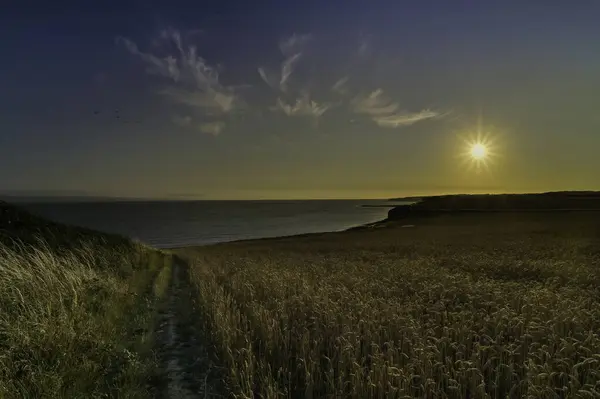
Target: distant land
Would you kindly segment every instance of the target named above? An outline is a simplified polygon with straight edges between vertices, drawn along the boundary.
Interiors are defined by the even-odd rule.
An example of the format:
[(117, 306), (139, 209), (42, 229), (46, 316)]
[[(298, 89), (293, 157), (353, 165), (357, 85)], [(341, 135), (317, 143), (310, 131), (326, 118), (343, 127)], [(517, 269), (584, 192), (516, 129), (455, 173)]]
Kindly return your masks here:
[(33, 194), (25, 193), (27, 194), (4, 193), (0, 192), (0, 200), (1, 200), (11, 203), (36, 203), (59, 202), (98, 202), (121, 201), (140, 201), (145, 199), (136, 198), (116, 197), (105, 196), (83, 195), (38, 194)]
[(12, 203), (30, 203), (67, 202), (71, 203), (92, 202), (134, 202), (157, 201), (187, 201), (196, 200), (198, 199), (189, 197), (185, 198), (175, 196), (167, 198), (154, 197), (134, 197), (116, 196), (100, 195), (83, 191), (65, 190), (0, 190), (0, 200)]
[(488, 212), (526, 212), (593, 211), (600, 212), (600, 192), (594, 191), (563, 191), (561, 192), (531, 193), (525, 194), (478, 194), (446, 195), (422, 197), (421, 200), (409, 205), (400, 205), (393, 208), (388, 212), (388, 220), (394, 220), (405, 219), (410, 216), (433, 216), (443, 213)]
[[(160, 197), (135, 197), (100, 195), (83, 191), (69, 190), (0, 190), (0, 200), (12, 203), (29, 203), (70, 202), (74, 203), (93, 202), (134, 202), (169, 201), (201, 201), (206, 199), (183, 194)], [(563, 200), (567, 198), (582, 200), (600, 199), (600, 191), (550, 191), (552, 192), (529, 193), (483, 194), (446, 194), (399, 197), (380, 200), (390, 204), (365, 204), (364, 207), (393, 207), (398, 205), (393, 202), (421, 202), (427, 200), (459, 200), (480, 201), (490, 197), (511, 199), (519, 197), (542, 197), (546, 198), (559, 197)], [(273, 199), (263, 201), (281, 201)]]
[(419, 201), (427, 197), (425, 196), (411, 196), (413, 197), (409, 197), (393, 198), (387, 200), (390, 202), (406, 202)]
[(490, 194), (445, 194), (435, 195), (419, 196), (401, 197), (388, 199), (388, 201), (421, 201), (427, 199), (451, 199), (449, 198), (458, 199), (460, 198), (465, 199), (482, 199), (492, 197), (498, 198), (502, 197), (506, 198), (527, 197), (538, 196), (547, 198), (550, 197), (573, 198), (582, 199), (600, 199), (600, 191), (549, 191), (551, 192), (529, 193), (512, 193)]

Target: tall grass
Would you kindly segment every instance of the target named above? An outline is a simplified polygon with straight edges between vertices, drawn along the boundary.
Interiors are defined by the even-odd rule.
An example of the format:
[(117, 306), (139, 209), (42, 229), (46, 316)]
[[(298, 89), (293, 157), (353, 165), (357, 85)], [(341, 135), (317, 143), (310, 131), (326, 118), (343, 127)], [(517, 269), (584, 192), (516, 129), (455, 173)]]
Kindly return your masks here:
[(598, 229), (588, 222), (587, 233), (572, 226), (564, 230), (538, 222), (514, 224), (497, 217), (495, 226), (461, 222), (454, 226), (432, 226), (411, 230), (403, 229), (343, 234), (312, 238), (265, 241), (207, 247), (198, 251), (191, 273), (199, 298), (199, 320), (215, 347), (215, 357), (227, 369), (227, 387), (235, 397), (290, 398), (342, 397), (361, 398), (551, 398), (600, 397), (600, 275), (597, 236), (585, 235)]
[(151, 387), (148, 382), (156, 372), (157, 365), (152, 352), (153, 327), (159, 305), (170, 275), (165, 269), (170, 268), (171, 258), (138, 243), (116, 245), (99, 234), (80, 239), (70, 238), (76, 244), (66, 249), (51, 245), (54, 241), (41, 236), (26, 243), (4, 240), (0, 246), (0, 398), (41, 398), (148, 397)]

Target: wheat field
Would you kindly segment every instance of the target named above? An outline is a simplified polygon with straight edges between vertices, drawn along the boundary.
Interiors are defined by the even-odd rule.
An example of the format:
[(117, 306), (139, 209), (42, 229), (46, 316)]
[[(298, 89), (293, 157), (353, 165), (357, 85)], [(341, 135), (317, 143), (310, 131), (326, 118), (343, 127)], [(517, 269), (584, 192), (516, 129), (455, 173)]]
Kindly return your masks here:
[(191, 275), (197, 297), (197, 322), (213, 349), (214, 375), (225, 387), (225, 394), (240, 398), (346, 398), (600, 398), (600, 218), (597, 214), (559, 213), (555, 215), (512, 214), (437, 217), (417, 222), (414, 228), (403, 228), (398, 225), (365, 231), (233, 243), (179, 251), (192, 262)]

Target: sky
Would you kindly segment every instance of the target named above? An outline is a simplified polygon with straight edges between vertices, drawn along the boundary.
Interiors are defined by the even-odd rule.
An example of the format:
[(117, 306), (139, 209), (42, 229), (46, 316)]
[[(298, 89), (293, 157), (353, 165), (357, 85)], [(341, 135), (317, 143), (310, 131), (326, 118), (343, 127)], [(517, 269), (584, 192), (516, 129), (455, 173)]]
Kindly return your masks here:
[[(240, 1), (105, 1), (99, 2), (23, 0), (3, 7), (0, 21), (0, 192), (45, 192), (145, 198), (206, 199), (379, 198), (452, 193), (600, 190), (600, 113), (597, 109), (600, 86), (599, 1), (421, 1)], [(487, 145), (487, 157), (475, 163), (468, 154), (470, 144), (480, 141)]]

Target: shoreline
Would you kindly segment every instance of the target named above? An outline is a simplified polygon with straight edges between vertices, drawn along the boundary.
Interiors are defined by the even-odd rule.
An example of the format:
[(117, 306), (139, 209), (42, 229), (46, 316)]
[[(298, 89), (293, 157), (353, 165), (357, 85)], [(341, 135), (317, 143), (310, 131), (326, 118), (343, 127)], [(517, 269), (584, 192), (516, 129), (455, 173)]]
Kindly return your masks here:
[(252, 242), (257, 241), (276, 240), (285, 239), (302, 238), (311, 236), (335, 234), (361, 230), (369, 228), (372, 226), (387, 222), (389, 218), (385, 218), (377, 221), (358, 225), (338, 230), (319, 231), (315, 232), (273, 236), (267, 236), (254, 238), (238, 239), (201, 244), (170, 247), (160, 247), (159, 249), (170, 251), (180, 250), (188, 248), (208, 247), (211, 246), (227, 244)]
[[(589, 334), (598, 321), (599, 298), (597, 294), (600, 208), (592, 201), (588, 207), (502, 208), (437, 207), (426, 204), (392, 208), (385, 219), (341, 230), (225, 242), (157, 250), (124, 238), (120, 242), (105, 234), (54, 223), (0, 203), (0, 241), (4, 246), (3, 266), (12, 272), (3, 287), (9, 305), (5, 324), (15, 347), (5, 346), (2, 356), (9, 361), (0, 365), (0, 392), (18, 392), (20, 397), (52, 396), (58, 389), (43, 378), (48, 374), (57, 382), (66, 375), (78, 384), (66, 387), (65, 395), (99, 396), (108, 392), (122, 392), (125, 397), (177, 396), (190, 397), (267, 395), (289, 385), (289, 396), (304, 397), (308, 380), (316, 397), (327, 391), (340, 398), (350, 391), (363, 398), (372, 395), (373, 387), (361, 384), (373, 375), (386, 376), (392, 366), (400, 372), (378, 388), (381, 394), (396, 395), (402, 387), (415, 386), (414, 364), (436, 377), (440, 369), (431, 363), (443, 351), (455, 351), (440, 359), (448, 377), (459, 376), (455, 384), (444, 392), (446, 377), (439, 375), (439, 397), (456, 394), (459, 385), (469, 392), (473, 379), (455, 359), (464, 356), (461, 348), (474, 347), (468, 358), (503, 357), (508, 347), (492, 343), (513, 339), (510, 350), (527, 344), (531, 352), (518, 351), (504, 363), (522, 373), (506, 375), (504, 366), (494, 368), (480, 362), (473, 367), (491, 388), (501, 380), (503, 393), (534, 381), (539, 392), (555, 381), (556, 390), (563, 389), (563, 381), (532, 379), (529, 369), (519, 369), (522, 364), (547, 355), (543, 345), (554, 345), (559, 361), (550, 360), (533, 372), (578, 373), (589, 372), (574, 362), (600, 351), (600, 338)], [(325, 347), (334, 362), (297, 362), (299, 353), (316, 360)], [(334, 386), (316, 376), (333, 373)], [(23, 301), (26, 318), (36, 321), (23, 330)], [(570, 340), (587, 343), (575, 352)], [(473, 346), (473, 337), (482, 337), (482, 331), (491, 333)], [(411, 391), (413, 397), (427, 397), (427, 391)], [(14, 245), (13, 238), (29, 239), (25, 245)], [(92, 360), (99, 370), (92, 374), (87, 367)], [(300, 381), (289, 384), (288, 375), (300, 376)], [(255, 383), (243, 391), (247, 375)], [(385, 347), (393, 339), (407, 344)], [(530, 317), (530, 327), (523, 327), (523, 317)], [(578, 374), (595, 382), (595, 374)], [(374, 352), (364, 352), (366, 342)], [(57, 363), (45, 362), (49, 354)], [(138, 361), (124, 361), (123, 354)], [(121, 366), (115, 379), (115, 363)], [(29, 370), (41, 370), (45, 373), (25, 373)], [(528, 328), (537, 328), (533, 337)], [(65, 352), (65, 344), (74, 350)]]
[(162, 245), (158, 242), (148, 245), (158, 249), (173, 250), (184, 248), (210, 246), (221, 244), (263, 240), (275, 240), (299, 238), (310, 236), (378, 229), (402, 222), (410, 223), (413, 219), (428, 218), (443, 215), (520, 213), (534, 213), (543, 214), (573, 212), (600, 212), (600, 192), (557, 192), (553, 193), (530, 194), (448, 195), (425, 197), (411, 197), (390, 199), (389, 203), (371, 204), (360, 204), (360, 208), (388, 208), (386, 217), (373, 221), (330, 230), (295, 233), (280, 235), (269, 235), (247, 238), (233, 238), (222, 241), (191, 243), (166, 243)]
[[(415, 219), (428, 218), (444, 215), (448, 215), (520, 213), (541, 214), (594, 212), (600, 212), (600, 196), (595, 192), (578, 193), (574, 192), (560, 192), (558, 193), (493, 195), (459, 195), (420, 197), (420, 201), (403, 204), (377, 205), (361, 205), (361, 207), (390, 208), (387, 216), (383, 219), (338, 230), (243, 239), (203, 244), (163, 248), (169, 250), (176, 250), (232, 243), (241, 243), (258, 241), (292, 239), (340, 233), (355, 232), (382, 228), (405, 221), (411, 221)], [(586, 206), (582, 207), (582, 200)]]

